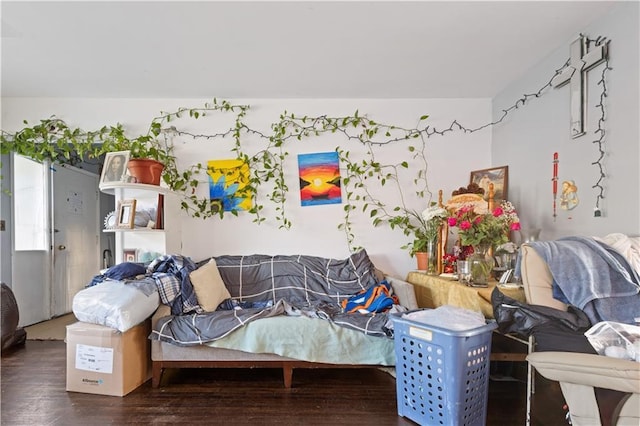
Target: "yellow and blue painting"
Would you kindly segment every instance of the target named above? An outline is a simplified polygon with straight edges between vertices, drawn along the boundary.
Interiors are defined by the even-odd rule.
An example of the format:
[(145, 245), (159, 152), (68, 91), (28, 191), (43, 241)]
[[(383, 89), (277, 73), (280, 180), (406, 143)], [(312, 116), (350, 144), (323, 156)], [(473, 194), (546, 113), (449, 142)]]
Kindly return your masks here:
[(334, 152), (303, 154), (298, 154), (298, 159), (301, 205), (308, 206), (327, 204), (338, 204), (342, 202), (341, 197), (341, 183), (338, 152)]
[(245, 211), (250, 209), (252, 204), (252, 194), (248, 187), (249, 181), (249, 168), (248, 164), (236, 159), (228, 159), (224, 160), (209, 160), (207, 163), (208, 168), (210, 200), (221, 205), (224, 211)]

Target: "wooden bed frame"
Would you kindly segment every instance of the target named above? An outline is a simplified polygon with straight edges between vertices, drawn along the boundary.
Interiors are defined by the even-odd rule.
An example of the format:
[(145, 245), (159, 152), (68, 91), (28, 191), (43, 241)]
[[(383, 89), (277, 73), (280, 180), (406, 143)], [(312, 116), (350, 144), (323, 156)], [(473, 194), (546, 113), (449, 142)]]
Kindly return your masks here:
[(281, 368), (283, 372), (284, 387), (289, 390), (292, 386), (293, 370), (297, 368), (312, 368), (316, 369), (321, 368), (375, 368), (386, 367), (381, 365), (332, 364), (317, 363), (304, 361), (282, 359), (284, 360), (246, 361), (239, 360), (233, 361), (153, 361), (152, 366), (152, 388), (159, 388), (163, 377), (164, 370), (171, 368), (179, 369), (186, 368)]
[[(283, 369), (284, 388), (291, 388), (293, 369), (300, 368), (381, 368), (393, 366), (365, 364), (334, 364), (310, 362), (268, 353), (251, 353), (238, 350), (212, 347), (204, 345), (188, 346), (179, 346), (152, 339), (151, 344), (152, 378), (152, 388), (160, 387), (165, 369), (196, 368), (279, 368)], [(418, 309), (413, 285), (396, 278), (386, 277), (393, 287), (395, 293), (399, 298), (401, 304), (409, 309)], [(161, 305), (151, 318), (152, 327), (159, 319), (170, 314), (170, 308), (165, 305)]]

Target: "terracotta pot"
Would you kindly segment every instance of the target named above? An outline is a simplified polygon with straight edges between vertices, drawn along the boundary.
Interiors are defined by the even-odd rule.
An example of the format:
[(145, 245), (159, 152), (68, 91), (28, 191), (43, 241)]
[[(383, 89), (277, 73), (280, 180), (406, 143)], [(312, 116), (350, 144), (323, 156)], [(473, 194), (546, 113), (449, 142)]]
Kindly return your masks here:
[(427, 271), (428, 267), (428, 257), (429, 257), (427, 252), (416, 252), (415, 255), (417, 262), (417, 269), (421, 271)]
[(135, 183), (141, 183), (146, 184), (159, 185), (162, 172), (164, 168), (164, 164), (152, 159), (130, 159), (127, 165), (130, 175), (135, 179)]

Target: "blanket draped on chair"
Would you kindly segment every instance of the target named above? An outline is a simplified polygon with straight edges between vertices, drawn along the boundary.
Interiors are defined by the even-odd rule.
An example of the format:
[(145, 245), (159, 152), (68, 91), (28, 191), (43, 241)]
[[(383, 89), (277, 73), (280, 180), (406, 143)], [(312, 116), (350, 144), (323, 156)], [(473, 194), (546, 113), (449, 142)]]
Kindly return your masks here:
[(553, 294), (555, 298), (567, 304), (574, 305), (585, 312), (593, 324), (602, 321), (613, 321), (634, 324), (634, 319), (640, 315), (640, 280), (637, 273), (623, 255), (609, 245), (588, 237), (573, 236), (551, 241), (539, 241), (528, 243), (546, 261), (553, 277)]

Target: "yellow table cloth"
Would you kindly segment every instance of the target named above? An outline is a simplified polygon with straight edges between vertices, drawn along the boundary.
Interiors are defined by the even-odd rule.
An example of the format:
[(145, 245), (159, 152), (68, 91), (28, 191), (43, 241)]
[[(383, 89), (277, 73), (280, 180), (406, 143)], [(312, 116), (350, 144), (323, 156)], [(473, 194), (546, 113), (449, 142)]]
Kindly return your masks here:
[[(435, 308), (444, 305), (451, 305), (475, 311), (480, 312), (487, 318), (494, 318), (491, 302), (491, 293), (498, 284), (496, 281), (490, 282), (486, 288), (470, 287), (450, 278), (445, 278), (428, 274), (421, 272), (416, 271), (408, 273), (406, 281), (414, 286), (418, 306), (424, 308)], [(498, 287), (501, 292), (510, 297), (518, 301), (522, 302), (526, 301), (522, 287), (508, 286), (506, 287)]]

